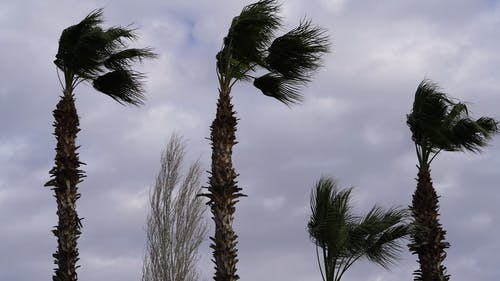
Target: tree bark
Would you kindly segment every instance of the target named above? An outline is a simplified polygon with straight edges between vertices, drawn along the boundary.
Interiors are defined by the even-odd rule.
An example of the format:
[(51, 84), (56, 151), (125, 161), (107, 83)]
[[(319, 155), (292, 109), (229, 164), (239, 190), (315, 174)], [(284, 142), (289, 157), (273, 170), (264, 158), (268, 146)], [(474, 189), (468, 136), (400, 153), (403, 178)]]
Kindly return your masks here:
[(235, 137), (237, 121), (229, 93), (220, 90), (218, 99), (216, 116), (211, 126), (212, 165), (209, 180), (208, 194), (202, 194), (210, 199), (208, 203), (214, 216), (212, 218), (215, 223), (215, 235), (209, 239), (213, 242), (210, 246), (213, 250), (213, 261), (215, 264), (215, 270), (214, 281), (235, 281), (240, 278), (236, 273), (237, 256), (236, 241), (237, 237), (232, 226), (234, 217), (235, 207), (238, 198), (245, 195), (240, 193), (241, 189), (237, 187), (236, 179), (237, 175), (233, 167), (232, 160), (232, 147), (237, 143)]
[(446, 272), (446, 268), (442, 263), (446, 257), (445, 249), (449, 247), (449, 243), (445, 242), (445, 237), (446, 231), (443, 230), (439, 221), (439, 208), (438, 197), (432, 183), (428, 166), (419, 167), (417, 182), (417, 187), (413, 197), (411, 209), (414, 220), (414, 229), (411, 235), (411, 243), (408, 245), (411, 252), (418, 255), (418, 261), (421, 267), (414, 272), (414, 281), (445, 281), (449, 280), (449, 276)]
[(53, 255), (56, 266), (54, 272), (53, 281), (77, 281), (76, 264), (79, 260), (78, 255), (77, 240), (81, 233), (81, 223), (76, 210), (76, 202), (80, 195), (77, 189), (77, 185), (84, 176), (84, 172), (78, 169), (81, 163), (77, 152), (76, 139), (79, 128), (79, 120), (76, 109), (73, 94), (66, 90), (53, 112), (55, 120), (54, 124), (57, 143), (56, 148), (55, 165), (50, 171), (51, 179), (44, 185), (53, 187), (57, 204), (58, 224), (52, 232), (56, 236), (58, 244), (58, 249)]

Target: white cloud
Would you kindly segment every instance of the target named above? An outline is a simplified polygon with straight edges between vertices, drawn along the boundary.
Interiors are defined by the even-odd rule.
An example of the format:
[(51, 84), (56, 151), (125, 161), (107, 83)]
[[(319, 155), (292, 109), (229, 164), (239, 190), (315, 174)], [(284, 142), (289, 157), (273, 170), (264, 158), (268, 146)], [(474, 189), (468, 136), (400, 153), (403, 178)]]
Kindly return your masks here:
[(24, 140), (14, 139), (7, 141), (1, 141), (0, 139), (0, 158), (2, 158), (2, 160), (6, 160), (11, 158), (18, 154), (24, 149), (26, 149), (26, 144)]
[(274, 211), (278, 210), (282, 208), (286, 201), (286, 198), (282, 196), (275, 196), (277, 197), (264, 198), (262, 201), (262, 206), (266, 209), (270, 211)]
[(326, 7), (327, 7), (328, 10), (334, 13), (337, 13), (341, 11), (345, 3), (345, 0), (321, 0), (320, 3)]
[(472, 231), (487, 231), (491, 227), (494, 220), (492, 215), (487, 213), (477, 213), (466, 217), (463, 220), (463, 228)]

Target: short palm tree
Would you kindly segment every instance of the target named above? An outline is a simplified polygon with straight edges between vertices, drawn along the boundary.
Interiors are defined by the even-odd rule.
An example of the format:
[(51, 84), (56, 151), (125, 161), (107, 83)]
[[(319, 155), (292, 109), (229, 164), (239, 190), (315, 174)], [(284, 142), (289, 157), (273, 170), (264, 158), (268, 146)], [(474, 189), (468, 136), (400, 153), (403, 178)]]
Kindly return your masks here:
[[(211, 238), (216, 272), (214, 278), (218, 281), (234, 281), (240, 278), (236, 273), (237, 254), (236, 245), (236, 237), (232, 227), (236, 200), (243, 195), (236, 182), (237, 175), (232, 164), (232, 147), (237, 143), (235, 134), (237, 122), (230, 95), (232, 87), (236, 82), (253, 80), (254, 86), (261, 90), (263, 94), (277, 99), (285, 104), (290, 105), (301, 100), (300, 88), (307, 83), (312, 72), (320, 66), (320, 56), (328, 50), (328, 41), (323, 29), (312, 25), (309, 21), (302, 21), (298, 26), (282, 36), (274, 38), (274, 34), (281, 26), (281, 20), (277, 15), (279, 8), (276, 0), (263, 0), (244, 7), (241, 13), (233, 19), (227, 35), (224, 39), (222, 47), (216, 57), (217, 76), (219, 83), (219, 95), (216, 116), (211, 126), (212, 163), (207, 196), (215, 224), (215, 235)], [(267, 72), (259, 77), (252, 77), (252, 73), (259, 69)]]
[(449, 276), (446, 272), (446, 268), (442, 263), (446, 256), (445, 249), (450, 246), (445, 240), (445, 233), (439, 221), (439, 210), (438, 197), (432, 183), (430, 172), (430, 164), (441, 151), (465, 151), (480, 152), (490, 138), (499, 131), (498, 122), (492, 118), (484, 117), (474, 120), (469, 117), (469, 111), (464, 103), (454, 101), (441, 92), (436, 84), (428, 80), (424, 80), (419, 85), (416, 91), (412, 111), (407, 117), (407, 123), (412, 133), (412, 138), (415, 144), (418, 162), (417, 186), (413, 196), (411, 209), (413, 218), (414, 230), (411, 235), (411, 242), (408, 246), (412, 253), (417, 255), (420, 268), (414, 272), (414, 281), (436, 281), (449, 280)]
[(53, 113), (55, 120), (54, 124), (57, 143), (56, 148), (55, 165), (50, 171), (51, 179), (44, 185), (53, 187), (57, 203), (58, 224), (53, 231), (58, 241), (58, 248), (53, 257), (57, 266), (53, 277), (53, 281), (77, 281), (76, 266), (78, 259), (77, 240), (81, 233), (81, 223), (76, 210), (76, 202), (80, 195), (77, 190), (77, 186), (84, 176), (84, 172), (79, 169), (81, 163), (77, 151), (76, 138), (79, 131), (79, 121), (74, 100), (74, 90), (81, 82), (91, 82), (94, 88), (123, 104), (141, 105), (143, 101), (141, 74), (130, 69), (132, 63), (156, 56), (150, 49), (126, 49), (127, 41), (137, 38), (132, 29), (120, 27), (112, 27), (108, 29), (104, 29), (100, 26), (103, 21), (102, 16), (102, 10), (95, 10), (88, 15), (78, 24), (68, 27), (62, 32), (59, 42), (59, 49), (54, 62), (63, 77), (59, 76), (63, 93)]
[(351, 200), (351, 188), (341, 190), (335, 180), (331, 178), (321, 178), (316, 184), (311, 194), (311, 215), (307, 227), (308, 233), (315, 244), (318, 263), (323, 281), (340, 281), (346, 271), (358, 260), (363, 258), (387, 268), (395, 262), (402, 247), (399, 242), (409, 234), (409, 227), (407, 223), (408, 213), (406, 209), (392, 208), (387, 210), (375, 205), (365, 216), (356, 216), (353, 212), (353, 208)]

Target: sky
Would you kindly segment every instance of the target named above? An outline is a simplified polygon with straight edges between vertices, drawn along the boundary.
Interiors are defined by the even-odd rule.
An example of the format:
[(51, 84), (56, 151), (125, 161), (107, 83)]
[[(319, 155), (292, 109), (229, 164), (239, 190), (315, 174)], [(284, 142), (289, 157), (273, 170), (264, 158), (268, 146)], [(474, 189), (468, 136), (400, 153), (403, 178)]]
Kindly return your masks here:
[[(500, 1), (488, 0), (399, 1), (317, 0), (282, 0), (283, 33), (305, 18), (327, 29), (333, 47), (303, 93), (305, 102), (290, 108), (262, 94), (247, 83), (238, 83), (233, 89), (233, 100), (239, 121), (233, 158), (239, 184), (247, 195), (237, 206), (234, 228), (238, 236), (238, 273), (242, 280), (321, 280), (314, 249), (306, 231), (311, 187), (322, 176), (334, 176), (343, 187), (354, 186), (353, 197), (357, 212), (363, 213), (375, 204), (385, 206), (409, 206), (416, 183), (416, 156), (405, 118), (411, 107), (416, 87), (424, 79), (431, 79), (453, 97), (467, 102), (473, 115), (500, 118)], [(214, 117), (218, 91), (214, 60), (232, 19), (249, 1), (155, 1), (147, 0), (65, 1), (5, 0), (0, 3), (0, 239), (0, 280), (21, 281), (51, 278), (56, 240), (50, 231), (57, 222), (55, 200), (50, 189), (43, 186), (53, 165), (55, 143), (52, 113), (61, 91), (53, 62), (61, 30), (78, 22), (93, 9), (104, 8), (105, 26), (132, 24), (140, 37), (133, 46), (154, 48), (160, 58), (145, 63), (138, 68), (148, 76), (145, 87), (147, 102), (142, 108), (122, 106), (83, 83), (75, 90), (82, 131), (78, 135), (79, 152), (87, 177), (79, 186), (78, 212), (83, 219), (83, 233), (79, 241), (80, 257), (79, 280), (140, 281), (145, 242), (145, 223), (148, 210), (148, 194), (159, 168), (160, 154), (173, 132), (183, 135), (188, 147), (187, 164), (199, 158), (205, 171), (210, 164), (209, 126)], [(477, 280), (500, 281), (500, 234), (499, 201), (500, 136), (492, 140), (482, 154), (460, 153), (442, 153), (435, 159), (431, 168), (435, 188), (440, 196), (441, 220), (451, 246), (445, 264), (454, 281)], [(409, 280), (417, 267), (416, 258), (404, 250), (398, 263), (390, 272), (362, 260), (344, 276), (344, 280), (392, 281)], [(203, 280), (210, 280), (214, 274), (210, 251), (206, 241), (200, 249), (199, 269)]]

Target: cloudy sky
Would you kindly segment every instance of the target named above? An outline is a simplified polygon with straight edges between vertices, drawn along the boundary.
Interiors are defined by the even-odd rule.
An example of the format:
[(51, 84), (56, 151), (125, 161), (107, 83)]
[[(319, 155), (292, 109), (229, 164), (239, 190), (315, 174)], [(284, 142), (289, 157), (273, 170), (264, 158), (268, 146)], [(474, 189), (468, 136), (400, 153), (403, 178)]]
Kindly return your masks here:
[[(324, 64), (304, 93), (305, 100), (302, 105), (289, 108), (261, 94), (249, 85), (240, 82), (233, 90), (235, 108), (240, 118), (237, 135), (239, 142), (234, 151), (234, 161), (240, 185), (248, 196), (237, 205), (235, 228), (239, 238), (239, 257), (238, 272), (242, 280), (286, 280), (309, 281), (320, 280), (314, 249), (305, 230), (311, 186), (322, 175), (336, 176), (343, 186), (355, 186), (354, 197), (358, 212), (366, 211), (374, 204), (408, 206), (416, 183), (416, 157), (405, 117), (411, 106), (415, 89), (422, 79), (429, 77), (454, 97), (468, 101), (473, 114), (500, 118), (500, 1), (490, 0), (402, 1), (282, 0), (282, 15), (288, 28), (293, 28), (304, 17), (327, 29), (332, 40), (332, 52), (325, 57)], [(147, 104), (141, 108), (123, 107), (85, 85), (77, 87), (77, 102), (82, 128), (78, 141), (87, 176), (80, 188), (82, 195), (77, 208), (85, 226), (80, 241), (80, 261), (79, 280), (140, 281), (145, 239), (145, 219), (148, 209), (148, 193), (159, 167), (160, 153), (173, 131), (182, 134), (187, 140), (190, 161), (200, 158), (205, 170), (209, 169), (209, 126), (214, 116), (217, 93), (215, 57), (232, 18), (250, 1), (149, 1), (109, 0), (105, 1), (5, 0), (0, 3), (0, 129), (0, 280), (23, 281), (51, 278), (56, 240), (50, 231), (57, 221), (55, 200), (51, 191), (43, 186), (53, 163), (55, 140), (52, 134), (52, 111), (61, 92), (53, 62), (60, 32), (83, 18), (91, 10), (103, 7), (107, 25), (125, 25), (133, 23), (141, 37), (134, 46), (153, 46), (160, 58), (142, 65), (141, 70), (147, 73)], [(498, 136), (482, 154), (444, 153), (433, 162), (432, 173), (436, 189), (441, 196), (441, 219), (451, 244), (445, 264), (454, 281), (477, 280), (500, 281), (500, 220), (499, 216), (500, 140)], [(416, 266), (415, 257), (404, 252), (398, 266), (390, 272), (362, 261), (345, 275), (345, 280), (395, 281), (409, 280)], [(200, 269), (204, 280), (211, 280), (213, 272), (209, 250), (206, 242), (201, 249)]]

